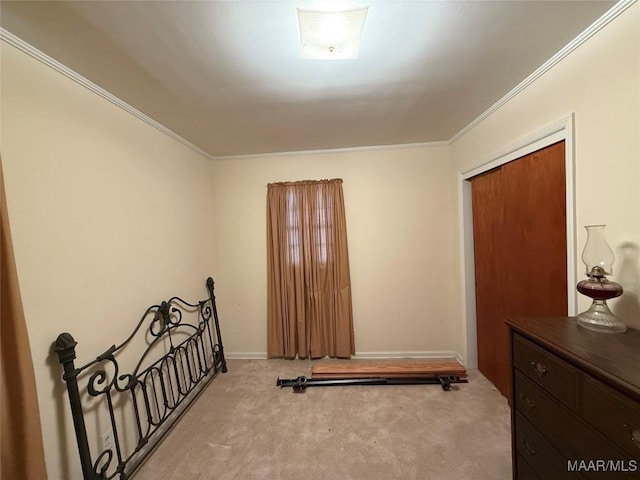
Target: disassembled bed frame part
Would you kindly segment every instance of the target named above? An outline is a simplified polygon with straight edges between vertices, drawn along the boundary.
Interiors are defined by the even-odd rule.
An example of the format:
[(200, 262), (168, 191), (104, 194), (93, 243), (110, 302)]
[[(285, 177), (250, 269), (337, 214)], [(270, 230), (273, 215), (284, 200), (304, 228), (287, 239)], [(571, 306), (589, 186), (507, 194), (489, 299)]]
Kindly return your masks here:
[(455, 361), (401, 361), (366, 363), (347, 361), (349, 362), (320, 364), (312, 365), (312, 377), (300, 376), (293, 379), (278, 379), (276, 385), (280, 387), (292, 387), (295, 393), (304, 393), (307, 387), (326, 386), (375, 385), (395, 385), (440, 384), (445, 391), (450, 390), (452, 383), (468, 383), (466, 369), (459, 363)]
[(456, 375), (465, 379), (467, 375), (466, 369), (456, 361), (401, 361), (365, 363), (364, 362), (348, 362), (317, 364), (312, 365), (312, 378), (362, 378), (421, 377), (445, 376)]
[(308, 378), (305, 376), (299, 376), (294, 379), (277, 379), (276, 385), (282, 388), (287, 387), (292, 387), (294, 393), (304, 393), (307, 387), (336, 386), (363, 385), (405, 385), (428, 384), (441, 384), (443, 391), (449, 391), (452, 383), (468, 383), (467, 378), (462, 378), (458, 375), (436, 375), (427, 377), (379, 377), (357, 378)]

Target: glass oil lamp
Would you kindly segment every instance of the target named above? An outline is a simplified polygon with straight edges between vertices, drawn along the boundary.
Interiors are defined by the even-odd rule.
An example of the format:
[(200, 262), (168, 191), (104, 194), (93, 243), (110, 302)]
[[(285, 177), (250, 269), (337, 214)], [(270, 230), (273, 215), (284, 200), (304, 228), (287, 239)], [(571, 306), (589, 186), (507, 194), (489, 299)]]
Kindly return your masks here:
[(579, 282), (577, 287), (577, 291), (593, 300), (591, 307), (586, 311), (578, 314), (578, 325), (591, 330), (608, 333), (621, 333), (627, 330), (626, 324), (611, 312), (607, 304), (607, 300), (615, 298), (623, 294), (623, 289), (621, 285), (613, 281), (608, 280), (607, 276), (612, 274), (612, 267), (615, 259), (614, 254), (607, 242), (604, 235), (605, 225), (591, 225), (585, 227), (587, 231), (587, 240), (582, 255), (582, 259), (586, 266), (586, 274), (588, 278)]

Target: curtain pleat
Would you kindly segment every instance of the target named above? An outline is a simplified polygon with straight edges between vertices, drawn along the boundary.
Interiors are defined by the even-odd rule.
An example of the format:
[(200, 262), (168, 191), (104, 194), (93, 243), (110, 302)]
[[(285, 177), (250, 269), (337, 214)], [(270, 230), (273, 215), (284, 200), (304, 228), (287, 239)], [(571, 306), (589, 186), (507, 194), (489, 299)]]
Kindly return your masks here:
[(0, 435), (1, 440), (0, 471), (2, 479), (43, 480), (47, 478), (33, 366), (16, 271), (8, 219), (1, 160), (0, 161), (1, 220), (0, 270), (1, 274), (0, 300), (1, 306), (0, 329), (0, 408), (1, 412)]
[(289, 358), (319, 358), (326, 356), (348, 358), (355, 353), (348, 249), (342, 180), (329, 180), (279, 183), (268, 185), (267, 198), (268, 309), (267, 321), (268, 357)]

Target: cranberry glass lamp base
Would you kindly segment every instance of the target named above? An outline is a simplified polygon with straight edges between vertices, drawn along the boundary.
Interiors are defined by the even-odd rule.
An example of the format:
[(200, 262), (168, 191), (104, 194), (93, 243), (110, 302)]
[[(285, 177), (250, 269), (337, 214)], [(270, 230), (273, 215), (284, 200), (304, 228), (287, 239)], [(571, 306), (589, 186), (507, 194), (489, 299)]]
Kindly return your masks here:
[(627, 329), (626, 324), (611, 312), (606, 302), (607, 299), (611, 299), (620, 296), (623, 292), (622, 286), (615, 282), (607, 280), (606, 277), (592, 276), (588, 280), (584, 280), (578, 283), (577, 289), (580, 293), (593, 299), (591, 307), (586, 311), (578, 314), (578, 324), (583, 327), (595, 331), (607, 333), (624, 333)]

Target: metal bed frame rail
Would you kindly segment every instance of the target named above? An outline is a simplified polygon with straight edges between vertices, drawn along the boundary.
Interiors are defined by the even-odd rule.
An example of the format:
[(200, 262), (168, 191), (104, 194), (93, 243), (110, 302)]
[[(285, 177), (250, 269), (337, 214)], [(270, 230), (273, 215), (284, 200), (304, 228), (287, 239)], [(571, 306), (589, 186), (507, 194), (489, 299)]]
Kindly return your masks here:
[[(74, 364), (77, 343), (69, 333), (62, 333), (57, 338), (54, 348), (64, 369), (63, 379), (66, 383), (84, 480), (129, 479), (219, 371), (227, 372), (214, 292), (214, 281), (210, 276), (205, 283), (210, 297), (193, 304), (176, 297), (148, 308), (129, 337), (118, 346), (114, 345), (82, 367), (76, 368)], [(91, 455), (84, 414), (87, 404), (96, 401), (105, 403), (113, 444), (105, 448), (95, 457)], [(145, 333), (146, 347), (131, 373), (121, 373), (117, 356), (131, 341), (140, 330)], [(125, 435), (117, 418), (123, 397), (131, 402), (129, 406), (135, 419), (134, 442), (124, 441)], [(197, 313), (197, 322), (191, 323), (183, 320), (183, 314)], [(158, 347), (165, 354), (156, 359), (148, 359)], [(82, 398), (88, 394), (88, 400), (83, 408)], [(87, 389), (80, 389), (79, 382)]]

